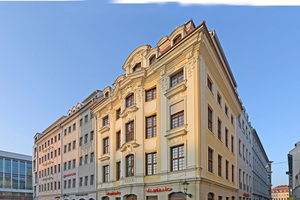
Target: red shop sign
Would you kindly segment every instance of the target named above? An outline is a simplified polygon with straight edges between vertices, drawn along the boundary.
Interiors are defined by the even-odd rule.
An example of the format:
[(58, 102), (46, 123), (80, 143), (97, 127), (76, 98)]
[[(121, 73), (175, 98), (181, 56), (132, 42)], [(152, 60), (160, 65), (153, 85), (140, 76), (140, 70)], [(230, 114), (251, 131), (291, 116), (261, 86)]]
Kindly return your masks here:
[(166, 188), (160, 188), (156, 187), (158, 188), (150, 189), (150, 188), (145, 191), (151, 193), (161, 192), (168, 191), (172, 191), (172, 188), (164, 187)]
[(246, 197), (249, 197), (249, 194), (247, 193), (242, 194)]
[(76, 175), (75, 171), (74, 173), (67, 174), (62, 177), (65, 178), (71, 176)]
[(106, 195), (120, 195), (122, 193), (119, 191), (115, 192), (107, 192)]

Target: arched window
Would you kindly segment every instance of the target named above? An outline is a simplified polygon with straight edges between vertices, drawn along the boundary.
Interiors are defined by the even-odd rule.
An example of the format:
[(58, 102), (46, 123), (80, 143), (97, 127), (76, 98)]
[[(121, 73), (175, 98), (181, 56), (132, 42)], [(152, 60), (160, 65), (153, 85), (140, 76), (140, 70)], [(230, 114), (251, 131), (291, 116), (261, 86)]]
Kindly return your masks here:
[(126, 157), (126, 177), (134, 176), (134, 155), (132, 154), (128, 155)]
[(177, 44), (182, 38), (181, 34), (177, 35), (173, 40), (173, 45)]
[(109, 97), (109, 93), (108, 90), (105, 94), (105, 98), (108, 98)]
[(126, 199), (127, 200), (137, 200), (137, 196), (133, 194), (131, 194), (127, 196)]
[(214, 194), (212, 193), (208, 193), (208, 200), (214, 200)]
[(109, 200), (109, 197), (107, 196), (103, 197), (102, 196), (102, 200)]
[(151, 56), (149, 60), (149, 65), (151, 65), (156, 59), (156, 55), (155, 54)]
[(176, 192), (178, 193), (173, 193), (169, 195), (169, 200), (186, 200), (186, 195), (185, 194), (181, 192)]
[(141, 68), (141, 63), (137, 63), (133, 68), (132, 71), (134, 72), (139, 69)]

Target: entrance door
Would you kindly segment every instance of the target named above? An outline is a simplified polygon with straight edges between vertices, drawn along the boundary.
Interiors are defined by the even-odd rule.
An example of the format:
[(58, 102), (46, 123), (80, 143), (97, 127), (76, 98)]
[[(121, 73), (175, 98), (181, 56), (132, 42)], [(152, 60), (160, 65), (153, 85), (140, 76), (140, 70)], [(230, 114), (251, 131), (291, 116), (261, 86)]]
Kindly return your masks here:
[(126, 198), (126, 200), (137, 200), (137, 196), (135, 195), (128, 195)]
[(186, 200), (186, 195), (180, 192), (176, 193), (173, 193), (169, 195), (169, 200)]

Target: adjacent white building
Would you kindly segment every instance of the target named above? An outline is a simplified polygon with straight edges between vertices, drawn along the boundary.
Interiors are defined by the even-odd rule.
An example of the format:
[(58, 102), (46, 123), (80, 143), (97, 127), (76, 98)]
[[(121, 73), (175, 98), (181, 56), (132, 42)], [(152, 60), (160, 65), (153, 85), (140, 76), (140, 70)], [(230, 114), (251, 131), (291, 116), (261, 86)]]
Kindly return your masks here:
[(269, 161), (269, 160), (261, 142), (255, 129), (252, 129), (252, 137), (253, 145), (252, 143), (253, 156), (252, 160), (253, 166), (253, 200), (264, 200), (271, 199), (271, 172), (272, 174), (271, 167), (271, 163), (273, 162)]
[(238, 184), (239, 190), (238, 194), (239, 200), (246, 200), (253, 199), (252, 194), (253, 183), (252, 181), (253, 175), (252, 156), (253, 156), (252, 149), (252, 142), (251, 138), (252, 136), (251, 132), (252, 128), (248, 115), (244, 109), (237, 118), (236, 134), (237, 136), (237, 146), (238, 152), (237, 156), (238, 172)]

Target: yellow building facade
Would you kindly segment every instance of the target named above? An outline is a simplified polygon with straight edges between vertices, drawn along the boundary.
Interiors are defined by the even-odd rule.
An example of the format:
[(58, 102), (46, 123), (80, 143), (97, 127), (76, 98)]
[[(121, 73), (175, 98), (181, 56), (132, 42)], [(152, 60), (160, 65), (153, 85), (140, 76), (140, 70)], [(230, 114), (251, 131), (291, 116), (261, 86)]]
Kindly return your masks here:
[[(196, 27), (192, 20), (177, 28), (168, 36), (161, 38), (154, 49), (149, 45), (140, 46), (131, 53), (123, 65), (124, 74), (119, 76), (113, 84), (114, 88), (106, 87), (103, 91), (105, 98), (91, 108), (97, 121), (97, 199), (131, 200), (136, 199), (171, 199), (175, 200), (192, 199), (205, 199), (232, 200), (237, 199), (237, 170), (235, 120), (243, 108), (235, 90), (237, 86), (218, 39), (214, 31), (208, 31), (205, 22)], [(189, 184), (186, 191), (183, 184), (186, 180)]]

